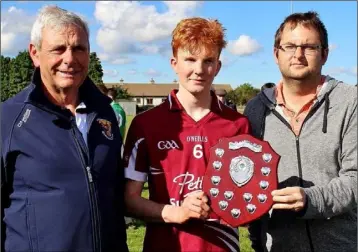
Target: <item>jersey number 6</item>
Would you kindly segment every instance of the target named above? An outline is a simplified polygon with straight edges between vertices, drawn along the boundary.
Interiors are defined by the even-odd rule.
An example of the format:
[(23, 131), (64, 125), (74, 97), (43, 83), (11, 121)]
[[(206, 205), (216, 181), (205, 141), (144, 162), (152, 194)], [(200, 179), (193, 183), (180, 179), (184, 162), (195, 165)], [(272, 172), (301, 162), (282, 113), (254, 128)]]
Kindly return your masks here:
[(203, 157), (203, 153), (202, 149), (203, 149), (202, 145), (198, 144), (196, 144), (193, 149), (193, 156), (198, 159), (202, 158)]

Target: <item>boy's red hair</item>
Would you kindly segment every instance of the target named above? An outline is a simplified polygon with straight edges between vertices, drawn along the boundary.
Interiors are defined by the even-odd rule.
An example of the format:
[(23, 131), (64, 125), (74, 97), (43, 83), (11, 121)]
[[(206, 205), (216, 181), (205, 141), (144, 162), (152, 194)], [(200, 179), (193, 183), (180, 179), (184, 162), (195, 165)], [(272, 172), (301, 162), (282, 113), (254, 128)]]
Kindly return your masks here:
[(196, 53), (203, 47), (209, 49), (217, 49), (220, 55), (221, 51), (225, 47), (227, 43), (225, 40), (225, 30), (226, 30), (218, 20), (213, 20), (196, 17), (190, 18), (181, 20), (173, 31), (172, 34), (172, 40), (171, 44), (172, 46), (173, 56), (176, 57), (178, 49), (181, 48), (186, 49), (190, 51), (190, 53)]

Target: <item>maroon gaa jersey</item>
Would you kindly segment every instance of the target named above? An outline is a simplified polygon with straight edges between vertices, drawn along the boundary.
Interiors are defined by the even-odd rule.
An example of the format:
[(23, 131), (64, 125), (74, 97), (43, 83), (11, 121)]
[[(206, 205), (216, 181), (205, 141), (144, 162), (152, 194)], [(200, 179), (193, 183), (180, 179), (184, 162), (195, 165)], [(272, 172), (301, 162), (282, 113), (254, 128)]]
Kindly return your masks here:
[[(208, 161), (210, 148), (217, 143), (220, 138), (231, 137), (236, 135), (249, 133), (249, 124), (246, 117), (219, 102), (212, 92), (212, 100), (211, 111), (199, 121), (194, 121), (185, 111), (176, 96), (177, 90), (173, 90), (166, 101), (152, 109), (137, 115), (132, 122), (127, 137), (123, 155), (126, 178), (137, 181), (148, 182), (150, 200), (159, 203), (179, 206), (188, 194), (202, 189), (202, 184)], [(237, 230), (228, 226), (220, 224), (216, 215), (212, 214), (211, 218), (206, 221), (192, 219), (184, 224), (152, 223), (148, 222), (144, 241), (143, 251), (239, 251), (239, 240)]]

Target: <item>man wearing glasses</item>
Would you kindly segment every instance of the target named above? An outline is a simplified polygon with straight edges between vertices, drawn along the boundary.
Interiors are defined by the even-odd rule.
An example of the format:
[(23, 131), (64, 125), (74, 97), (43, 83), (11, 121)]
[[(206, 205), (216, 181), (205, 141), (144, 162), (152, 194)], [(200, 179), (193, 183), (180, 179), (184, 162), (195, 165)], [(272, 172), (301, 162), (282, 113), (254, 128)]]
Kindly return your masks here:
[(254, 136), (268, 141), (281, 157), (278, 170), (279, 189), (272, 192), (274, 204), (269, 214), (249, 226), (254, 251), (356, 251), (357, 247), (357, 105), (357, 87), (343, 83), (329, 76), (320, 74), (328, 56), (328, 35), (325, 27), (315, 12), (293, 14), (287, 17), (276, 32), (274, 47), (274, 57), (282, 76), (276, 87), (267, 88), (249, 102), (244, 113), (249, 118)]

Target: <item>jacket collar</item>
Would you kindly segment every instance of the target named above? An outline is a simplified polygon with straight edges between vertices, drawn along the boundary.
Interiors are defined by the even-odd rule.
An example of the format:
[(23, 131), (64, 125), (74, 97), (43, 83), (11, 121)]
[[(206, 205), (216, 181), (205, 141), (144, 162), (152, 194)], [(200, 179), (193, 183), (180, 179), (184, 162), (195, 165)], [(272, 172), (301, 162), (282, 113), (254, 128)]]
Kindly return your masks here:
[[(98, 111), (104, 105), (108, 105), (111, 103), (111, 99), (105, 95), (101, 93), (95, 85), (87, 75), (85, 80), (81, 86), (80, 85), (79, 91), (80, 101), (85, 103), (86, 107), (91, 111)], [(42, 82), (39, 68), (36, 68), (33, 74), (31, 82), (29, 86), (30, 91), (24, 103), (30, 103), (37, 104), (53, 111), (63, 113), (64, 109), (56, 105), (49, 101), (49, 100), (44, 93), (42, 85)]]
[[(317, 95), (317, 100), (318, 102), (322, 101), (324, 97), (332, 91), (340, 82), (331, 77), (327, 75), (325, 75), (323, 80), (323, 84), (318, 94)], [(259, 93), (258, 95), (261, 101), (267, 106), (273, 110), (276, 105), (277, 101), (276, 100), (276, 87), (271, 87), (273, 88), (268, 88)]]
[[(333, 89), (341, 82), (327, 75), (327, 76), (324, 77), (323, 84), (317, 96), (316, 102), (317, 104), (324, 103), (324, 109), (323, 120), (322, 131), (323, 133), (327, 133), (328, 112), (330, 101), (329, 96)], [(276, 87), (272, 87), (274, 88), (265, 89), (261, 92), (258, 95), (259, 99), (271, 110), (274, 110), (277, 102), (276, 99)]]

